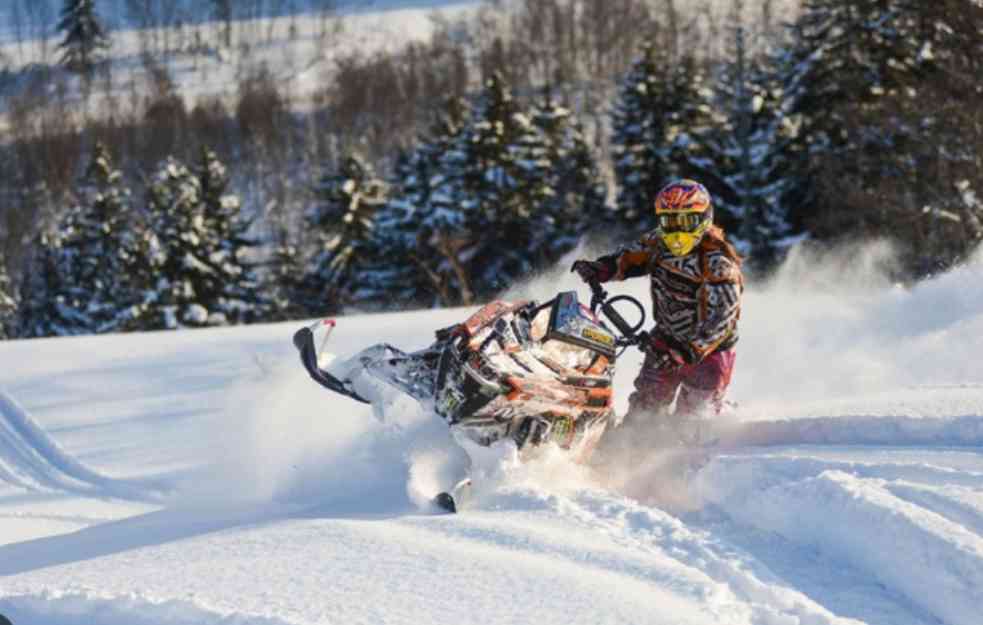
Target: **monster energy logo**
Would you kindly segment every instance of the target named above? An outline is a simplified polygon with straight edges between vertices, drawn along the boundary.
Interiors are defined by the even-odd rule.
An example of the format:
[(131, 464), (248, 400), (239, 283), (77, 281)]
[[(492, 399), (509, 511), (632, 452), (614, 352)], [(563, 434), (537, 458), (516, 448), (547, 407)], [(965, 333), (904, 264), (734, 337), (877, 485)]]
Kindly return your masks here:
[(567, 437), (572, 429), (573, 423), (569, 417), (565, 417), (556, 420), (553, 424), (552, 429), (552, 435), (555, 440), (561, 441)]
[(586, 328), (582, 330), (582, 337), (592, 340), (605, 345), (613, 345), (614, 341), (610, 335), (591, 328)]

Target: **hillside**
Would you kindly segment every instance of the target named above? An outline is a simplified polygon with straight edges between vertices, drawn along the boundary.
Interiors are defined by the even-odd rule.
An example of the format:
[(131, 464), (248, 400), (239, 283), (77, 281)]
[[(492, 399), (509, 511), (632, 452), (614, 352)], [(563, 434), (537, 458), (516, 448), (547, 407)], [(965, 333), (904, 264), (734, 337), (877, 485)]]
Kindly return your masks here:
[[(734, 418), (716, 424), (727, 441), (700, 470), (681, 481), (668, 481), (664, 458), (617, 474), (588, 472), (554, 456), (533, 465), (503, 468), (482, 482), (472, 508), (454, 517), (436, 513), (427, 499), (460, 476), (462, 459), (441, 422), (394, 395), (380, 423), (365, 406), (327, 394), (305, 377), (289, 342), (296, 323), (229, 329), (5, 342), (0, 347), (0, 610), (15, 623), (111, 625), (381, 623), (564, 623), (974, 625), (983, 577), (983, 382), (979, 377), (983, 306), (979, 292), (964, 287), (983, 275), (979, 262), (908, 291), (889, 286), (865, 269), (872, 259), (852, 257), (845, 261), (801, 259), (787, 265), (778, 280), (749, 292), (733, 397), (740, 405)], [(463, 317), (467, 310), (342, 316), (330, 349), (341, 356), (382, 339), (410, 349), (425, 345), (431, 330)], [(556, 288), (577, 288), (570, 278), (552, 274), (517, 288), (513, 294), (544, 298)], [(621, 411), (639, 358), (631, 353), (621, 363), (615, 386)], [(637, 281), (615, 290), (644, 297), (644, 283)]]

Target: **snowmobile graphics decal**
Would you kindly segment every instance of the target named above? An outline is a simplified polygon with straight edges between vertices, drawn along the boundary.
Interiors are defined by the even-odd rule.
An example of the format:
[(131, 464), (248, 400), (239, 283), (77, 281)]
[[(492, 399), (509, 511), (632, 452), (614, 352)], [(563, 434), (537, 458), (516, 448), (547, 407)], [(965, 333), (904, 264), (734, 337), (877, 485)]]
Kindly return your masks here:
[(582, 337), (592, 341), (607, 345), (614, 346), (615, 341), (614, 337), (606, 333), (601, 332), (594, 328), (589, 327), (582, 330)]
[[(302, 329), (294, 338), (306, 369), (323, 387), (366, 402), (354, 389), (372, 387), (366, 376), (386, 382), (413, 397), (448, 423), (452, 432), (484, 447), (509, 438), (522, 453), (551, 442), (568, 451), (576, 459), (586, 460), (614, 415), (612, 382), (617, 348), (636, 343), (635, 329), (619, 326), (620, 337), (610, 330), (594, 312), (579, 302), (576, 293), (570, 290), (543, 304), (532, 301), (488, 303), (461, 323), (434, 331), (437, 340), (425, 349), (408, 354), (389, 344), (373, 345), (344, 360), (324, 360), (331, 370), (321, 369), (313, 333), (330, 330), (331, 324)], [(612, 319), (612, 310), (601, 307), (608, 320)]]
[(580, 305), (575, 292), (565, 292), (558, 295), (554, 303), (550, 323), (550, 328), (547, 339), (554, 339), (567, 342), (597, 351), (607, 356), (614, 356), (616, 341), (614, 335), (601, 325), (600, 321), (586, 308)]

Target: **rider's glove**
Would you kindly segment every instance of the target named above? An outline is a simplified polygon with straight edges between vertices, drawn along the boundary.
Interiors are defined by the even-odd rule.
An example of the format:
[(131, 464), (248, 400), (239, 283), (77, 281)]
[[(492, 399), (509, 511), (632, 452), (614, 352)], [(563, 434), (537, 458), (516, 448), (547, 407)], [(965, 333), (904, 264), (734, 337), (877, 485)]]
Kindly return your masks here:
[(571, 270), (572, 272), (576, 272), (584, 282), (605, 282), (609, 277), (609, 273), (607, 267), (602, 263), (594, 261), (578, 260), (573, 263)]
[(658, 370), (664, 372), (672, 372), (676, 371), (688, 363), (684, 352), (670, 345), (663, 338), (655, 337), (649, 342), (648, 351), (651, 357), (653, 366)]
[(685, 364), (680, 354), (674, 350), (670, 349), (665, 351), (653, 352), (653, 364), (656, 369), (663, 372), (673, 372), (679, 370)]

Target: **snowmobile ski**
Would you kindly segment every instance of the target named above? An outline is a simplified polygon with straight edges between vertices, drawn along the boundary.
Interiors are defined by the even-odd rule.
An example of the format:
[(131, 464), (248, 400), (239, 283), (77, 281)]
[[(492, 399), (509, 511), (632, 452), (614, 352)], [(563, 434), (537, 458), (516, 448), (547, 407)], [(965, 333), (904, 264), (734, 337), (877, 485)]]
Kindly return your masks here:
[[(349, 383), (341, 380), (319, 367), (317, 352), (314, 342), (314, 335), (311, 327), (303, 327), (293, 335), (293, 343), (300, 353), (301, 361), (305, 369), (316, 382), (325, 388), (353, 399), (360, 402), (368, 404), (370, 401), (362, 397), (351, 388)], [(329, 330), (335, 326), (334, 320), (323, 320), (314, 325), (322, 324), (329, 325)]]
[(464, 478), (453, 487), (450, 492), (443, 492), (439, 493), (433, 498), (432, 503), (442, 510), (451, 513), (458, 513), (462, 505), (466, 505), (471, 493), (472, 482), (470, 478)]
[(442, 492), (434, 497), (433, 502), (436, 506), (450, 513), (457, 513), (456, 503), (452, 495), (447, 492)]

